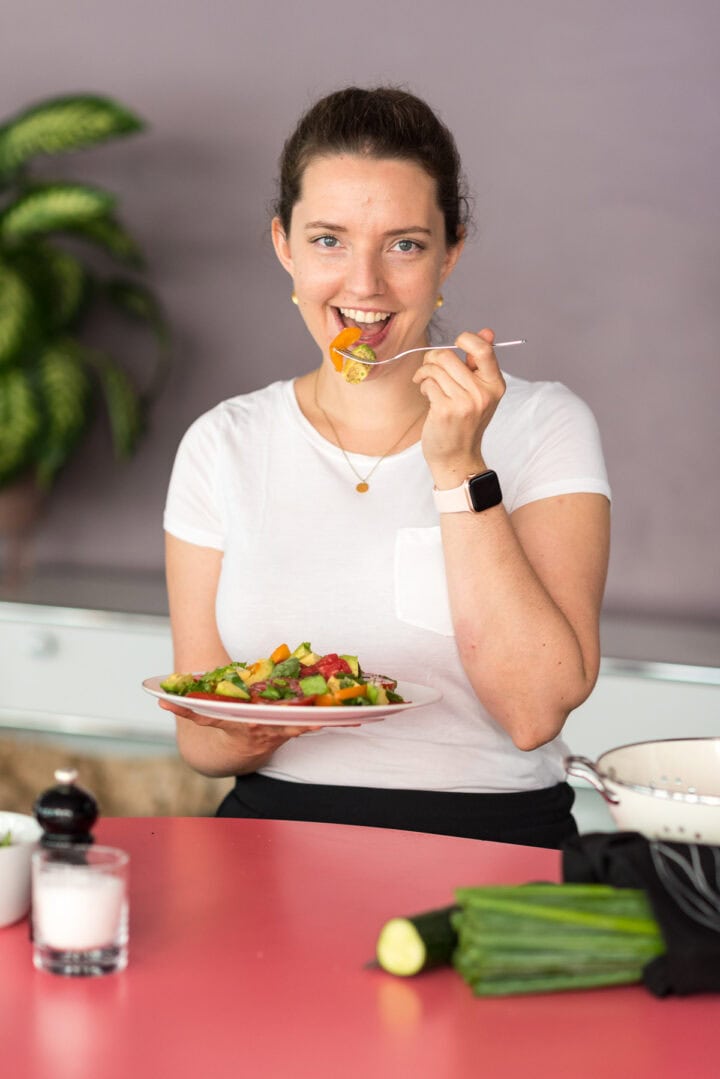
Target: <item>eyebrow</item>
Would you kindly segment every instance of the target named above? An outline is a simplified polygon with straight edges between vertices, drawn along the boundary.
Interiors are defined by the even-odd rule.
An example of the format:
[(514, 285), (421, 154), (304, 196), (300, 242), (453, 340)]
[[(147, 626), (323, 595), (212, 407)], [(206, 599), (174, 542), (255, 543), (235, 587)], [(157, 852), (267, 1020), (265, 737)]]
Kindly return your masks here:
[[(433, 234), (429, 228), (422, 226), (408, 226), (410, 227), (389, 230), (383, 235), (390, 237), (404, 235), (411, 233), (418, 233), (429, 236)], [(317, 220), (306, 224), (306, 230), (323, 229), (330, 231), (343, 233), (349, 231), (345, 227), (329, 222)]]

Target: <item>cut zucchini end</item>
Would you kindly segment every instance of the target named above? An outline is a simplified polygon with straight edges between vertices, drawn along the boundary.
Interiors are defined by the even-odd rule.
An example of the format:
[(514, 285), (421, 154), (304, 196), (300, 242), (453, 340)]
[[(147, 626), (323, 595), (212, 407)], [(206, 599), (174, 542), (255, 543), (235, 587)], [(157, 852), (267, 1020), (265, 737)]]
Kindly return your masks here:
[(397, 976), (411, 976), (420, 972), (426, 964), (427, 954), (425, 943), (412, 921), (406, 918), (394, 918), (386, 923), (379, 934), (376, 953), (379, 964), (386, 971)]

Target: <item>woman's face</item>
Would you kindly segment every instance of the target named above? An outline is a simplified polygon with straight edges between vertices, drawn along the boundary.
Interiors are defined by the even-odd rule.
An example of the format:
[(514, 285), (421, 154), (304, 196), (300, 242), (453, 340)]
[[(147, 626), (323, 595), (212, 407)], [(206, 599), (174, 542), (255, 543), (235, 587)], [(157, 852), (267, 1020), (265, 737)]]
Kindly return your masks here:
[(298, 305), (309, 330), (324, 355), (330, 343), (344, 326), (356, 326), (362, 330), (361, 341), (372, 347), (380, 359), (427, 342), (427, 326), (433, 314), (440, 287), (456, 263), (463, 243), (446, 248), (444, 217), (436, 202), (436, 182), (415, 162), (342, 154), (312, 159), (304, 171), (300, 198), (293, 209), (289, 236), (285, 233), (277, 217), (273, 222), (273, 240), (279, 260), (292, 277)]

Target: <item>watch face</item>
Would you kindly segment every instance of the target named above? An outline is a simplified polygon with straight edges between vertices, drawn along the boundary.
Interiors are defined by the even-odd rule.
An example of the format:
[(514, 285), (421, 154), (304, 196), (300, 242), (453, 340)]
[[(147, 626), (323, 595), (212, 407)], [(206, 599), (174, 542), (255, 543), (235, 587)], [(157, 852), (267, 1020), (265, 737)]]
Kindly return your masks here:
[(468, 491), (473, 509), (478, 512), (494, 507), (502, 501), (502, 495), (497, 475), (494, 471), (490, 470), (472, 477), (468, 481)]

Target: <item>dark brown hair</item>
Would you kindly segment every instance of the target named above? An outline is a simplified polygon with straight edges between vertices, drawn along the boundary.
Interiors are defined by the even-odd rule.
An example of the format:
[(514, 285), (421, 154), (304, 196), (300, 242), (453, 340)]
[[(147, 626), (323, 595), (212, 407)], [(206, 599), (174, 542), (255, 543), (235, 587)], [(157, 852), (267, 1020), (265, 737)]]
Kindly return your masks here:
[(284, 146), (280, 161), (279, 194), (274, 209), (287, 235), (294, 206), (301, 196), (302, 179), (306, 167), (314, 157), (346, 153), (412, 161), (418, 164), (436, 181), (438, 205), (444, 216), (447, 246), (454, 246), (462, 236), (469, 217), (469, 201), (466, 193), (459, 155), (453, 135), (423, 100), (400, 87), (379, 87), (371, 89), (348, 87), (320, 99), (303, 115)]

